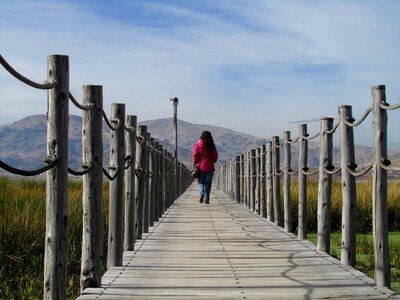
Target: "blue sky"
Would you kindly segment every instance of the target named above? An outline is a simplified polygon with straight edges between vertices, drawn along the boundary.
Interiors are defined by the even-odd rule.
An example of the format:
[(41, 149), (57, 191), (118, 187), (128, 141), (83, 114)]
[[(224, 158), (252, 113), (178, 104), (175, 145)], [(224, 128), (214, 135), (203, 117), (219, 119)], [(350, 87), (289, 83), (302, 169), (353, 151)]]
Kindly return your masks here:
[[(374, 85), (386, 84), (388, 103), (400, 103), (400, 1), (302, 1), (233, 0), (129, 1), (50, 1), (0, 0), (0, 54), (19, 71), (35, 81), (44, 81), (46, 74), (47, 55), (64, 54), (70, 57), (70, 89), (76, 98), (81, 98), (83, 84), (103, 84), (104, 94), (104, 109), (108, 112), (112, 102), (126, 103), (127, 112), (138, 116), (139, 121), (172, 116), (172, 104), (168, 99), (176, 96), (181, 100), (177, 110), (179, 118), (189, 122), (221, 126), (261, 137), (281, 135), (284, 130), (292, 130), (292, 136), (297, 136), (299, 120), (313, 120), (323, 116), (337, 117), (337, 105), (346, 104), (353, 105), (353, 113), (357, 119), (371, 103), (370, 87)], [(0, 70), (0, 124), (10, 123), (29, 115), (46, 113), (46, 92), (30, 88), (14, 79), (4, 70)], [(359, 142), (365, 143), (370, 125), (366, 125)], [(318, 121), (310, 125), (310, 132), (318, 130)], [(393, 129), (393, 141), (400, 141), (398, 133)], [(71, 106), (71, 113), (79, 115), (80, 111)], [(391, 126), (399, 128), (400, 122), (395, 120)]]

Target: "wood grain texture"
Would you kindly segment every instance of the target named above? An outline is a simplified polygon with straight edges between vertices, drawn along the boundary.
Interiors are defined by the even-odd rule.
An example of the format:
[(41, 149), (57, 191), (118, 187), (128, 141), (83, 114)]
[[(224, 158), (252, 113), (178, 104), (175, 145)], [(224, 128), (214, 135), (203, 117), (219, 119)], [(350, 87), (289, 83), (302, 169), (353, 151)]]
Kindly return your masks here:
[(287, 232), (255, 214), (244, 206), (237, 203), (221, 192), (213, 189), (211, 195), (210, 205), (198, 204), (197, 184), (193, 184), (170, 208), (163, 216), (135, 245), (135, 251), (124, 252), (123, 266), (112, 268), (104, 274), (101, 288), (87, 288), (79, 299), (258, 299), (324, 299), (328, 298), (341, 299), (399, 299), (395, 293), (385, 288), (377, 288), (372, 280), (353, 268), (341, 266), (339, 261), (322, 252), (318, 252), (313, 244), (305, 240), (299, 241), (295, 235)]

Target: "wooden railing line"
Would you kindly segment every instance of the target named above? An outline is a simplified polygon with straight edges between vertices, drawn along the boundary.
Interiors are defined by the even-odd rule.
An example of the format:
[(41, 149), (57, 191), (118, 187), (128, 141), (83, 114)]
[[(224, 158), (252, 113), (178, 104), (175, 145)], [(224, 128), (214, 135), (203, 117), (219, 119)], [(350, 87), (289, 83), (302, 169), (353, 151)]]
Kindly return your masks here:
[(0, 55), (0, 64), (13, 76), (17, 79), (26, 84), (34, 88), (48, 90), (53, 88), (57, 86), (58, 82), (56, 78), (52, 77), (44, 82), (43, 84), (37, 83), (29, 79), (18, 72), (4, 59), (2, 55)]
[[(388, 240), (387, 207), (387, 171), (400, 171), (400, 167), (390, 166), (391, 162), (387, 158), (387, 110), (400, 109), (400, 104), (392, 105), (386, 104), (385, 86), (380, 85), (371, 87), (373, 104), (366, 111), (357, 122), (352, 115), (352, 107), (348, 105), (342, 105), (338, 107), (339, 120), (334, 126), (333, 118), (325, 117), (321, 118), (320, 131), (311, 137), (307, 132), (307, 124), (300, 124), (299, 129), (299, 137), (295, 140), (300, 146), (298, 166), (299, 203), (298, 222), (298, 239), (305, 239), (307, 235), (307, 178), (318, 173), (318, 231), (317, 250), (330, 253), (330, 215), (332, 180), (332, 176), (340, 174), (342, 182), (342, 233), (341, 264), (355, 267), (356, 247), (356, 233), (355, 229), (356, 209), (356, 177), (363, 176), (372, 169), (372, 179), (373, 185), (372, 196), (374, 204), (373, 217), (375, 276), (375, 281), (378, 286), (390, 287), (389, 248)], [(241, 203), (263, 217), (290, 232), (291, 204), (290, 194), (291, 178), (294, 174), (291, 170), (291, 146), (290, 132), (284, 130), (284, 137), (280, 143), (278, 136), (274, 136), (265, 144), (263, 149), (257, 148), (236, 157), (225, 165), (217, 169), (214, 179), (216, 186), (229, 195), (237, 202)], [(356, 172), (354, 137), (353, 128), (364, 122), (371, 111), (374, 137), (373, 142), (374, 156), (372, 162), (362, 167), (362, 171)], [(319, 136), (320, 140), (320, 150), (319, 167), (312, 172), (307, 165), (308, 155), (308, 141)], [(340, 165), (334, 167), (332, 162), (333, 152), (332, 135), (339, 131), (341, 152)], [(280, 183), (283, 176), (283, 212), (280, 211), (281, 203)], [(283, 148), (284, 155), (283, 166), (280, 168), (280, 148)]]
[[(46, 204), (47, 208), (44, 271), (44, 299), (67, 299), (67, 250), (68, 246), (67, 233), (68, 173), (82, 177), (83, 185), (83, 234), (81, 273), (81, 291), (88, 287), (97, 287), (101, 286), (103, 250), (103, 217), (102, 196), (104, 176), (110, 180), (109, 230), (107, 264), (108, 268), (121, 265), (123, 251), (132, 250), (136, 241), (158, 220), (193, 181), (189, 170), (181, 163), (175, 161), (170, 153), (151, 137), (149, 132), (141, 130), (146, 126), (137, 126), (137, 116), (125, 115), (125, 104), (112, 104), (111, 109), (112, 118), (108, 119), (103, 108), (102, 85), (83, 85), (83, 104), (79, 104), (69, 91), (69, 56), (53, 55), (48, 57), (48, 84), (42, 85), (33, 82), (16, 72), (0, 55), (0, 61), (11, 74), (31, 86), (48, 90), (48, 108), (47, 129), (48, 133), (46, 167), (33, 171), (26, 171), (15, 169), (0, 161), (0, 167), (10, 172), (14, 171), (21, 175), (32, 176), (47, 171), (46, 184)], [(82, 133), (82, 161), (90, 163), (82, 164), (83, 171), (75, 171), (68, 167), (68, 127), (69, 111), (68, 104), (70, 99), (83, 112)], [(103, 166), (103, 152), (102, 123), (104, 119), (110, 129), (110, 169), (115, 171), (112, 177)], [(57, 212), (57, 217), (51, 214)]]

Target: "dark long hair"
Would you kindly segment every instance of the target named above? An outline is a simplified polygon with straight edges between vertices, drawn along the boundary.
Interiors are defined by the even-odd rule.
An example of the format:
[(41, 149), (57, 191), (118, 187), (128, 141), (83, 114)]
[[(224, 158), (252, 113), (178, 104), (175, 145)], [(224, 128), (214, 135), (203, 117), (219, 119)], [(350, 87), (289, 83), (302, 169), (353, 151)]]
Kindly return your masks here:
[(203, 131), (200, 137), (200, 138), (204, 143), (205, 148), (209, 151), (211, 151), (215, 149), (215, 146), (211, 132), (207, 131)]

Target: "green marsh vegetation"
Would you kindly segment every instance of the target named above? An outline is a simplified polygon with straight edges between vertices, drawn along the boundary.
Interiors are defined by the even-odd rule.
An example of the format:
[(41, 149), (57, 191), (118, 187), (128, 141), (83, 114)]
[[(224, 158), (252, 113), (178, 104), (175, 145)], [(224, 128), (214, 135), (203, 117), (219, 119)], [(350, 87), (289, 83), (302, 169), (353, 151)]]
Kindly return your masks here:
[[(0, 177), (0, 299), (41, 299), (43, 295), (43, 272), (45, 221), (45, 181), (41, 179), (30, 180)], [(68, 228), (69, 232), (68, 251), (68, 299), (75, 299), (79, 294), (79, 287), (82, 228), (82, 185), (80, 181), (69, 181), (69, 215)], [(358, 209), (357, 218), (357, 268), (373, 278), (373, 243), (371, 234), (372, 228), (372, 217), (371, 184), (368, 180), (357, 184)], [(400, 291), (400, 182), (389, 181), (388, 199), (392, 276), (392, 288)], [(333, 256), (340, 258), (341, 191), (340, 182), (336, 181), (333, 185), (332, 196), (332, 233), (331, 247)], [(309, 232), (316, 232), (317, 224), (317, 199), (318, 183), (309, 179), (308, 188), (308, 224)], [(298, 192), (297, 183), (293, 179), (291, 187), (293, 229), (297, 227)], [(108, 206), (108, 186), (104, 185), (103, 197), (104, 201), (104, 244), (107, 242)], [(314, 242), (317, 236), (310, 233), (308, 238)], [(103, 254), (107, 253), (105, 244)]]
[[(370, 277), (374, 279), (374, 260), (372, 230), (372, 184), (371, 180), (357, 181), (357, 242), (356, 249), (357, 253), (356, 264), (356, 268)], [(389, 233), (391, 268), (391, 288), (400, 293), (400, 181), (388, 181), (388, 205)], [(331, 255), (339, 259), (341, 254), (341, 221), (342, 209), (341, 180), (334, 180), (332, 188), (332, 202), (331, 211), (332, 217)], [(316, 245), (317, 239), (317, 211), (318, 181), (309, 179), (307, 193), (308, 191), (308, 227), (309, 233), (306, 237)], [(297, 182), (293, 181), (291, 185), (292, 213), (292, 228), (297, 228), (298, 208), (298, 189)]]

